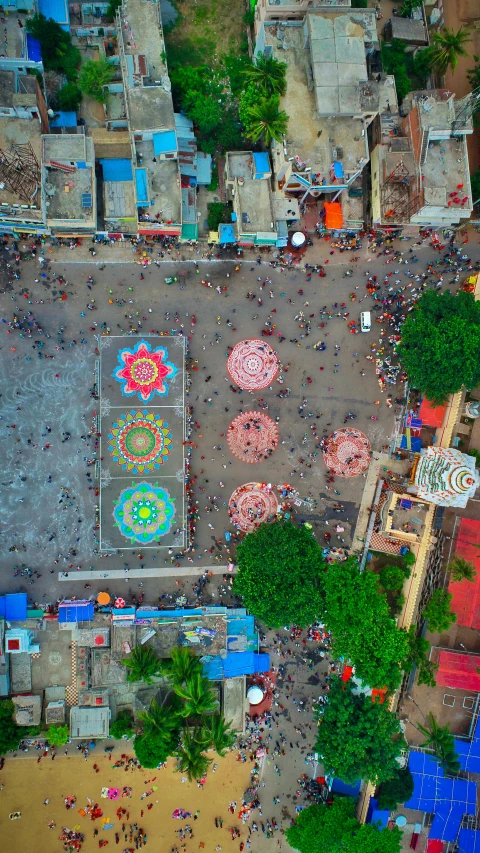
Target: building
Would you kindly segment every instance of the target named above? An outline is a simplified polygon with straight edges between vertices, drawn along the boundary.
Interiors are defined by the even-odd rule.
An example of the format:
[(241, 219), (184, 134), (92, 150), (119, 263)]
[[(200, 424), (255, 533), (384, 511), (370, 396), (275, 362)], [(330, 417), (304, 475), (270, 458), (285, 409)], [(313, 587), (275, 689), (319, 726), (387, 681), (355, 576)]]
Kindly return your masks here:
[(255, 7), (255, 14), (254, 29), (256, 37), (264, 22), (269, 23), (285, 22), (292, 21), (303, 20), (307, 12), (313, 10), (317, 10), (334, 11), (332, 10), (345, 11), (351, 7), (351, 0), (258, 0)]
[(15, 721), (18, 726), (37, 726), (41, 723), (42, 701), (42, 696), (35, 694), (20, 696), (14, 696), (12, 700), (15, 707), (14, 717)]
[(457, 102), (453, 93), (444, 89), (410, 93), (403, 102), (404, 118), (398, 116), (392, 119), (392, 127), (372, 153), (371, 171), (372, 217), (374, 225), (397, 228), (404, 225), (430, 226), (434, 227), (451, 226), (469, 218), (472, 210), (471, 188), (466, 136), (473, 132), (472, 113), (478, 101), (472, 94)]
[(457, 507), (466, 507), (468, 500), (473, 497), (480, 482), (479, 474), (476, 468), (476, 461), (474, 457), (469, 456), (454, 448), (430, 446), (420, 453), (416, 455), (410, 479), (409, 491), (426, 501), (440, 506)]
[(428, 45), (428, 33), (423, 19), (415, 19), (396, 16), (386, 22), (384, 33), (386, 40), (398, 39), (410, 46), (424, 46)]
[(108, 737), (111, 713), (109, 707), (89, 707), (73, 706), (70, 711), (70, 735), (72, 739), (99, 739)]
[(161, 20), (160, 5), (143, 0), (125, 0), (117, 13), (117, 33), (127, 121), (131, 139), (133, 168), (138, 228), (140, 234), (181, 236), (182, 227), (182, 203), (177, 138), (170, 82), (165, 56), (165, 46)]
[[(271, 169), (268, 154), (247, 152), (228, 152), (225, 161), (225, 183), (227, 198), (233, 205), (232, 224), (234, 240), (240, 246), (268, 245), (276, 246), (278, 236), (275, 226), (272, 195), (270, 187)], [(298, 218), (298, 203), (291, 202), (296, 212), (291, 218)]]
[(52, 234), (57, 236), (76, 237), (95, 233), (97, 229), (97, 199), (95, 173), (94, 147), (92, 139), (82, 134), (72, 134), (56, 135), (42, 135), (42, 202), (46, 215), (46, 223)]
[(379, 114), (396, 111), (396, 92), (393, 78), (371, 74), (367, 65), (367, 56), (373, 55), (378, 48), (375, 14), (373, 8), (347, 11), (336, 9), (331, 12), (309, 12), (303, 21), (291, 21), (277, 24), (263, 23), (257, 38), (256, 53), (274, 57), (287, 64), (287, 91), (280, 104), (289, 116), (287, 137), (272, 144), (274, 206), (277, 200), (297, 198), (300, 203), (314, 203), (319, 221), (324, 217), (323, 202), (340, 201), (342, 208), (342, 227), (349, 230), (358, 230), (363, 226), (364, 212), (362, 173), (369, 160), (369, 128)]

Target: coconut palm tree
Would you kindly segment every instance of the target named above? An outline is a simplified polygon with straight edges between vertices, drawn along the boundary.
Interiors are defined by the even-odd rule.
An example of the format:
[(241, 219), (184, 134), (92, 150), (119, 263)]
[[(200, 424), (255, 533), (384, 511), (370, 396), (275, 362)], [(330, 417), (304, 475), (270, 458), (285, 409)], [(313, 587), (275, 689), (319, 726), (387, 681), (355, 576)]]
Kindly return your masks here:
[(121, 663), (130, 670), (126, 678), (128, 682), (144, 681), (149, 684), (152, 683), (153, 677), (160, 675), (160, 661), (156, 653), (152, 647), (148, 645), (139, 645), (133, 649), (128, 658), (123, 658)]
[(474, 565), (465, 559), (455, 556), (448, 566), (448, 570), (451, 581), (456, 582), (464, 580), (474, 582), (476, 575), (476, 569)]
[(178, 709), (163, 705), (160, 705), (153, 699), (148, 710), (138, 713), (138, 719), (142, 722), (143, 734), (146, 736), (153, 735), (157, 736), (162, 735), (166, 740), (170, 740), (172, 736), (179, 728), (179, 718)]
[(418, 723), (418, 730), (427, 738), (421, 745), (430, 750), (446, 774), (454, 775), (460, 771), (460, 765), (454, 743), (454, 738), (448, 725), (441, 727), (431, 711), (426, 720), (426, 727)]
[(470, 42), (472, 37), (468, 28), (460, 28), (456, 31), (445, 26), (440, 32), (435, 33), (432, 40), (432, 44), (430, 56), (430, 67), (440, 74), (445, 74), (448, 69), (452, 71), (456, 68), (459, 58), (468, 56), (468, 52), (465, 48), (465, 45)]
[(203, 732), (209, 744), (212, 745), (219, 756), (223, 757), (232, 746), (235, 740), (235, 735), (231, 728), (231, 723), (226, 722), (223, 714), (213, 714), (213, 715), (205, 717), (203, 727)]
[(185, 718), (200, 717), (211, 712), (216, 708), (217, 700), (213, 692), (208, 680), (204, 678), (200, 672), (196, 672), (185, 684), (174, 684), (174, 690), (177, 696), (184, 701), (182, 714)]
[(273, 139), (281, 139), (287, 133), (288, 120), (288, 116), (284, 110), (280, 110), (279, 105), (279, 95), (272, 95), (271, 97), (259, 99), (258, 103), (251, 106), (246, 112), (246, 136), (254, 141), (263, 138), (264, 143), (268, 146)]
[(200, 778), (207, 772), (208, 768), (212, 761), (203, 752), (206, 744), (200, 730), (196, 729), (192, 732), (189, 728), (185, 728), (182, 733), (181, 743), (176, 753), (177, 759), (177, 772), (185, 772), (190, 782)]
[(170, 660), (166, 669), (169, 678), (175, 684), (183, 684), (189, 680), (194, 674), (202, 672), (202, 665), (199, 659), (189, 647), (177, 646), (172, 649), (170, 653)]
[(258, 87), (260, 94), (269, 97), (273, 95), (284, 95), (286, 90), (286, 63), (281, 62), (273, 57), (266, 57), (260, 53), (256, 58), (254, 64), (245, 69), (245, 75), (248, 81), (255, 83)]

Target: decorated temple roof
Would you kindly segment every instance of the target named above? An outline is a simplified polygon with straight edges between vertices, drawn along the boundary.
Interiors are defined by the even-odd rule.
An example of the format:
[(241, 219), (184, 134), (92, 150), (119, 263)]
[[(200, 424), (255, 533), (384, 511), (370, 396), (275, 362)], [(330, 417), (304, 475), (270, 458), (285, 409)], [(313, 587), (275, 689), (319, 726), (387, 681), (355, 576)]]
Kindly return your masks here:
[(417, 496), (437, 505), (451, 507), (465, 507), (469, 499), (472, 498), (480, 482), (478, 472), (475, 467), (475, 459), (454, 448), (447, 448), (430, 446), (423, 451), (418, 458), (414, 475), (414, 485)]

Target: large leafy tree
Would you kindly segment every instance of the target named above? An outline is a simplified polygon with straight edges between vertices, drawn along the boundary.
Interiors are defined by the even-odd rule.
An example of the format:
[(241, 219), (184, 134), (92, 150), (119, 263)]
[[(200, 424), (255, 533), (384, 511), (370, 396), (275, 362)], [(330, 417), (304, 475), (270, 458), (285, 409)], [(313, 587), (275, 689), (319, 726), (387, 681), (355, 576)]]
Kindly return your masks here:
[(132, 715), (127, 709), (119, 713), (116, 719), (112, 724), (110, 728), (110, 735), (112, 738), (119, 739), (125, 735), (132, 736), (134, 729), (134, 721)]
[(360, 824), (355, 817), (355, 801), (349, 797), (336, 798), (331, 805), (312, 805), (300, 812), (292, 825), (286, 829), (286, 837), (290, 846), (302, 853), (400, 853), (402, 835), (397, 826), (392, 830), (367, 824)]
[(245, 111), (246, 137), (255, 141), (262, 140), (267, 147), (274, 139), (281, 140), (287, 133), (288, 122), (289, 118), (285, 111), (280, 109), (280, 100), (278, 95), (271, 95), (273, 96), (260, 98), (258, 102)]
[(430, 62), (432, 69), (440, 74), (445, 74), (449, 68), (453, 72), (458, 63), (460, 57), (465, 57), (469, 55), (465, 45), (471, 41), (472, 37), (468, 28), (460, 28), (456, 31), (450, 28), (445, 27), (439, 32), (435, 33), (432, 39), (432, 47), (430, 55)]
[(23, 731), (15, 722), (13, 716), (14, 710), (14, 703), (10, 700), (0, 700), (0, 755), (17, 748), (22, 737)]
[(397, 760), (404, 745), (399, 722), (396, 716), (389, 711), (387, 706), (362, 693), (354, 694), (350, 683), (344, 684), (339, 678), (335, 678), (331, 683), (327, 704), (318, 710), (319, 725), (316, 744), (316, 748), (323, 761), (326, 773), (340, 778), (351, 785), (362, 778), (377, 784), (394, 777), (398, 765)]
[(417, 636), (415, 627), (411, 626), (408, 632), (409, 651), (408, 658), (405, 662), (405, 668), (409, 667), (416, 666), (418, 670), (418, 683), (427, 685), (431, 687), (436, 687), (436, 674), (438, 670), (438, 665), (429, 659), (430, 645), (428, 641), (422, 636)]
[(234, 592), (242, 598), (245, 606), (259, 619), (272, 629), (283, 625), (296, 624), (304, 627), (313, 623), (323, 612), (323, 587), (324, 563), (321, 548), (310, 532), (305, 527), (297, 527), (291, 522), (262, 523), (254, 532), (248, 534), (240, 544), (237, 551), (239, 569), (234, 582)]
[(428, 623), (428, 627), (431, 632), (441, 632), (449, 630), (450, 626), (456, 621), (456, 614), (450, 610), (450, 605), (453, 595), (446, 590), (442, 589), (437, 589), (424, 609), (422, 614)]
[(177, 771), (186, 773), (187, 777), (191, 781), (199, 779), (206, 773), (212, 760), (204, 754), (204, 750), (208, 745), (203, 733), (200, 729), (196, 728), (192, 730), (189, 728), (185, 728), (182, 733), (181, 743), (176, 753), (177, 761)]
[(26, 21), (26, 31), (39, 41), (42, 59), (45, 69), (64, 73), (70, 83), (78, 78), (78, 67), (81, 61), (80, 51), (72, 43), (70, 33), (63, 30), (61, 26), (51, 18), (47, 18), (42, 14), (35, 14)]
[(448, 724), (442, 727), (438, 722), (431, 711), (426, 719), (426, 726), (418, 724), (418, 729), (426, 738), (422, 745), (426, 749), (431, 752), (442, 768), (444, 772), (450, 775), (455, 775), (461, 770), (457, 753), (455, 748), (454, 737), (450, 731)]
[(325, 575), (325, 623), (332, 633), (334, 651), (337, 656), (343, 656), (355, 666), (357, 677), (372, 688), (387, 688), (394, 691), (400, 683), (403, 663), (408, 657), (409, 648), (406, 632), (399, 630), (390, 615), (386, 596), (380, 591), (377, 576), (368, 571), (360, 573), (355, 558), (350, 558), (343, 562), (330, 564)]
[(58, 725), (56, 726), (50, 726), (45, 735), (47, 741), (49, 742), (50, 746), (57, 747), (66, 744), (69, 738), (69, 729), (68, 725)]
[(129, 657), (122, 659), (122, 663), (129, 671), (127, 677), (128, 682), (144, 681), (149, 684), (152, 683), (154, 677), (159, 676), (161, 667), (159, 658), (153, 648), (149, 645), (139, 645), (133, 649)]
[(443, 293), (428, 291), (419, 300), (415, 309), (409, 315), (402, 329), (402, 340), (398, 348), (398, 354), (413, 386), (426, 394), (428, 399), (437, 402), (443, 402), (448, 395), (457, 392), (464, 386), (468, 389), (480, 384), (480, 305), (471, 293), (460, 292), (456, 295), (447, 292)]
[(142, 766), (149, 769), (153, 769), (164, 763), (172, 753), (171, 749), (162, 737), (139, 735), (134, 738), (133, 747), (136, 756)]
[(253, 82), (261, 95), (268, 97), (275, 95), (284, 95), (286, 90), (286, 63), (281, 62), (273, 57), (266, 57), (260, 54), (255, 60), (254, 64), (244, 70), (245, 76), (248, 82)]
[(99, 103), (105, 103), (108, 96), (108, 92), (104, 87), (111, 83), (115, 74), (114, 67), (107, 59), (103, 58), (98, 60), (89, 60), (84, 63), (81, 68), (79, 78), (79, 86), (82, 92), (90, 96)]
[(182, 722), (179, 703), (175, 700), (169, 705), (160, 705), (154, 699), (147, 711), (140, 712), (138, 716), (142, 731), (134, 740), (133, 745), (136, 756), (144, 767), (153, 768), (166, 761), (169, 756), (173, 755), (179, 744)]
[(392, 810), (396, 809), (397, 805), (405, 803), (412, 796), (414, 789), (414, 782), (413, 777), (408, 767), (400, 767), (393, 778), (381, 784), (378, 794), (378, 805), (380, 809), (387, 809)]

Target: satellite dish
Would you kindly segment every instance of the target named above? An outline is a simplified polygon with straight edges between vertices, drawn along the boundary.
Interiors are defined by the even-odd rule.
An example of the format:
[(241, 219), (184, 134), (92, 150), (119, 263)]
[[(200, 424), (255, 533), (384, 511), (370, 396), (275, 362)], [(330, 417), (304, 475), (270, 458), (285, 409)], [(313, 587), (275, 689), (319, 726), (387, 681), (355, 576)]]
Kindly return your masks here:
[(263, 699), (264, 695), (262, 690), (258, 685), (254, 685), (250, 687), (247, 693), (247, 698), (251, 705), (257, 705), (261, 703)]

